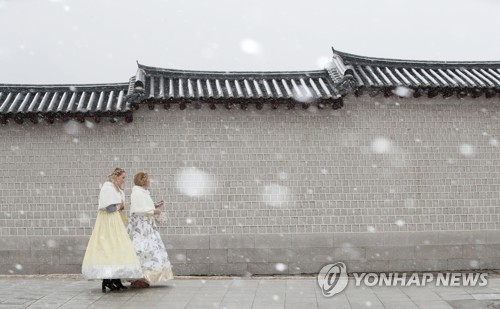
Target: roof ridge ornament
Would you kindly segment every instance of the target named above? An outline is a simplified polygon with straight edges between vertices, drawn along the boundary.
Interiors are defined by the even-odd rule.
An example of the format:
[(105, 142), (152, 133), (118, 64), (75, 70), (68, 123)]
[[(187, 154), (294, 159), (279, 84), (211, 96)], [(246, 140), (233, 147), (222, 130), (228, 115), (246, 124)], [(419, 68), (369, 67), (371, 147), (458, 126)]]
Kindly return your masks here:
[(355, 78), (354, 79), (353, 67), (349, 65), (345, 65), (343, 60), (339, 53), (332, 47), (333, 56), (332, 57), (332, 61), (328, 62), (325, 68), (334, 85), (338, 89), (340, 94), (343, 96), (353, 92), (356, 89), (357, 85)]
[(132, 76), (130, 79), (128, 93), (125, 98), (127, 102), (134, 103), (140, 103), (145, 97), (145, 91), (146, 73), (141, 67), (140, 63), (137, 61), (138, 68), (135, 76)]

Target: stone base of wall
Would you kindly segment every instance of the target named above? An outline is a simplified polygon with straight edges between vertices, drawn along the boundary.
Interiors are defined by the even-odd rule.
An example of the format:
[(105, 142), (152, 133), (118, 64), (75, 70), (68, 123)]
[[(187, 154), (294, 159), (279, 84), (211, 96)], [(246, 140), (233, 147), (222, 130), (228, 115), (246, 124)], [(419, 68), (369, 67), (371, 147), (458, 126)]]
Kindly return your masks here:
[[(337, 262), (345, 262), (349, 272), (386, 272), (478, 270), (487, 270), (500, 269), (500, 230), (495, 230), (483, 231), (427, 232), (343, 233), (293, 234), (205, 235), (162, 235), (176, 275), (230, 275), (241, 276), (281, 274), (286, 275), (315, 274), (326, 264)], [(81, 273), (81, 264), (89, 237), (67, 237), (3, 237), (0, 241), (0, 274), (52, 274)]]

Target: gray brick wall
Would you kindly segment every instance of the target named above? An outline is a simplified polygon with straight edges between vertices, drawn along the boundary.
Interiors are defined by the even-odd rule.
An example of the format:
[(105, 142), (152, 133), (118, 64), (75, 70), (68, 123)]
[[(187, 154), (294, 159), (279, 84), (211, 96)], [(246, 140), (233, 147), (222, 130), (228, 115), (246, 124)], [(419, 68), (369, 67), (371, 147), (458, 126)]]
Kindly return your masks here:
[[(316, 272), (321, 265), (340, 258), (355, 270), (424, 270), (497, 268), (500, 255), (499, 242), (491, 238), (499, 232), (500, 142), (499, 99), (389, 99), (364, 97), (348, 98), (343, 109), (272, 110), (266, 105), (263, 110), (189, 109), (151, 110), (144, 108), (134, 112), (134, 123), (98, 123), (10, 124), (0, 128), (0, 167), (2, 178), (0, 185), (0, 273), (77, 272), (94, 223), (99, 186), (114, 167), (119, 166), (129, 171), (125, 194), (130, 195), (133, 173), (147, 170), (153, 178), (152, 194), (155, 199), (165, 198), (168, 221), (161, 226), (161, 232), (170, 250), (177, 274), (251, 274)], [(275, 263), (286, 263), (286, 271), (276, 271)]]

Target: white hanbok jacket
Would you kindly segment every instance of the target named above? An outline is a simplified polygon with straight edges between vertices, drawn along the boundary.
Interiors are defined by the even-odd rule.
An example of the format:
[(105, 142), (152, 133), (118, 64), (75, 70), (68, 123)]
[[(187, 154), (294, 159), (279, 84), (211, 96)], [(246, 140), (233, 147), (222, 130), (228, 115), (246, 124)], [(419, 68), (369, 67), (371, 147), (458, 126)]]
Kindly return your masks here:
[(153, 201), (148, 190), (140, 186), (133, 186), (131, 196), (131, 201), (130, 214), (140, 214), (148, 216), (153, 216), (154, 214), (155, 206)]

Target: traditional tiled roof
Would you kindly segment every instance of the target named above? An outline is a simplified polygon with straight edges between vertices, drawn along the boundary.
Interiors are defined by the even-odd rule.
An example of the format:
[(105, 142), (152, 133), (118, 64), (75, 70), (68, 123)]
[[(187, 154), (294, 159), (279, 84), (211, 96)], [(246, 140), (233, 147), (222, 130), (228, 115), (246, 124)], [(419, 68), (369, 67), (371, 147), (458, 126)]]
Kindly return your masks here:
[(180, 104), (183, 109), (186, 103), (191, 102), (201, 104), (206, 102), (213, 108), (218, 104), (223, 103), (227, 106), (234, 103), (244, 106), (250, 103), (256, 104), (257, 108), (261, 107), (264, 100), (276, 104), (284, 102), (292, 103), (301, 102), (306, 105), (312, 102), (336, 101), (341, 98), (342, 94), (339, 88), (334, 83), (326, 70), (291, 72), (225, 72), (187, 71), (164, 69), (140, 65), (132, 87), (134, 95), (129, 96), (130, 100), (136, 103), (149, 102), (169, 104), (175, 102)]
[(12, 85), (0, 84), (0, 121), (4, 123), (10, 118), (21, 124), (26, 117), (35, 123), (42, 119), (52, 122), (56, 119), (64, 119), (75, 118), (81, 121), (86, 117), (94, 117), (98, 122), (101, 117), (131, 117), (130, 103), (125, 100), (127, 93), (129, 83), (121, 83), (117, 84), (81, 85)]
[(486, 97), (491, 97), (500, 92), (500, 62), (449, 62), (394, 60), (364, 57), (341, 52), (334, 51), (342, 60), (346, 67), (351, 69), (357, 84), (356, 90), (358, 95), (361, 91), (366, 89), (373, 95), (381, 91), (386, 95), (392, 95), (394, 89), (398, 87), (405, 87), (414, 91), (414, 96), (417, 97), (426, 92), (431, 97), (441, 93), (446, 97), (456, 94), (460, 97), (467, 95), (478, 97), (484, 93)]
[(130, 78), (128, 83), (85, 85), (14, 85), (0, 84), (0, 123), (7, 123), (10, 118), (21, 124), (26, 117), (36, 124), (41, 118), (51, 123), (56, 119), (64, 119), (75, 118), (81, 122), (87, 117), (93, 117), (97, 122), (102, 117), (108, 117), (113, 121), (118, 117), (122, 117), (127, 121), (132, 121), (132, 111), (142, 105), (148, 105), (152, 110), (157, 103), (168, 109), (174, 104), (183, 110), (187, 104), (193, 104), (196, 109), (206, 105), (213, 109), (222, 106), (229, 108), (236, 105), (245, 110), (251, 104), (260, 110), (266, 102), (275, 109), (282, 105), (290, 109), (298, 105), (305, 109), (315, 103), (320, 109), (330, 106), (335, 109), (343, 107), (343, 97), (352, 94), (357, 96), (367, 92), (371, 97), (381, 93), (385, 96), (397, 95), (418, 97), (425, 94), (431, 98), (441, 93), (445, 98), (452, 95), (478, 97), (484, 94), (488, 98), (495, 97), (500, 91), (500, 62), (450, 62), (398, 60), (364, 57), (333, 50), (332, 60), (324, 70), (306, 71), (260, 72), (222, 72), (177, 70), (152, 67), (139, 64), (136, 75)]
[(239, 103), (242, 107), (255, 102), (257, 108), (262, 107), (262, 99), (276, 107), (279, 103), (286, 103), (289, 108), (300, 103), (304, 108), (311, 104), (317, 104), (321, 107), (331, 103), (334, 109), (343, 106), (342, 97), (351, 94), (360, 95), (366, 91), (371, 97), (382, 93), (386, 96), (394, 95), (419, 97), (424, 94), (433, 97), (441, 93), (445, 98), (452, 95), (478, 97), (483, 94), (490, 99), (500, 92), (500, 62), (450, 62), (394, 60), (359, 56), (333, 50), (332, 62), (323, 70), (296, 72), (216, 72), (171, 70), (140, 65), (136, 75), (130, 86), (133, 90), (129, 98), (134, 104), (145, 103), (151, 104), (159, 103), (168, 108), (171, 102), (178, 103), (181, 109), (188, 103), (202, 104), (207, 102), (214, 109), (218, 103)]

